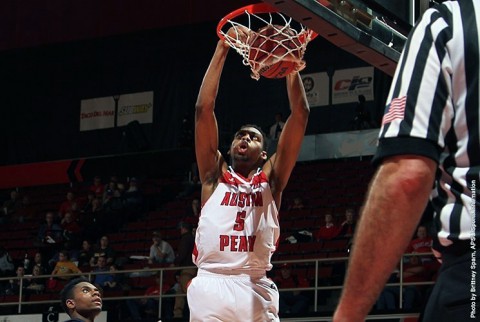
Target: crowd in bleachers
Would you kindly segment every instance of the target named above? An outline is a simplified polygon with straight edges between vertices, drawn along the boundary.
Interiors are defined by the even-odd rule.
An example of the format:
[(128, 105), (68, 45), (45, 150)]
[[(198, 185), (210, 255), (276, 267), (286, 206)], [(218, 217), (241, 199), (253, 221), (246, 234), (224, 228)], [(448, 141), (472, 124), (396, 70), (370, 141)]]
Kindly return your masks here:
[[(181, 178), (168, 179), (130, 178), (124, 180), (112, 175), (105, 183), (99, 175), (89, 182), (66, 186), (61, 185), (15, 189), (3, 191), (0, 246), (0, 273), (2, 277), (24, 276), (22, 287), (25, 300), (56, 299), (57, 292), (74, 273), (91, 273), (94, 282), (100, 285), (107, 296), (137, 295), (158, 293), (156, 276), (148, 273), (113, 274), (112, 271), (172, 266), (172, 251), (159, 252), (155, 249), (171, 249), (176, 255), (180, 239), (179, 222), (186, 223), (194, 229), (198, 222), (200, 211), (199, 190), (196, 181), (187, 185)], [(332, 258), (320, 264), (317, 277), (314, 263), (291, 263), (286, 266), (275, 266), (269, 275), (279, 283), (279, 288), (301, 287), (329, 285), (341, 285), (346, 269), (345, 261), (333, 261), (333, 259), (348, 256), (360, 209), (372, 171), (369, 161), (350, 161), (308, 162), (296, 165), (284, 195), (280, 215), (281, 235), (277, 250), (272, 258), (274, 262), (305, 259)], [(289, 294), (289, 301), (282, 302), (284, 314), (312, 304), (312, 293), (306, 291)], [(153, 301), (129, 301), (122, 309), (128, 317), (138, 317), (139, 309), (142, 316), (154, 310)], [(11, 279), (0, 283), (0, 301), (7, 301), (19, 293), (19, 279)], [(178, 289), (176, 274), (172, 269), (161, 293)], [(415, 292), (415, 306), (427, 295), (426, 287), (420, 292)], [(388, 293), (388, 288), (383, 295), (391, 306), (392, 297), (398, 303), (398, 295)], [(378, 305), (379, 309), (392, 308), (382, 297)], [(167, 200), (159, 196), (166, 188), (172, 197)], [(436, 267), (431, 268), (424, 278), (432, 280)], [(331, 290), (320, 294), (322, 299), (332, 296)], [(169, 317), (171, 311), (163, 313)], [(37, 278), (40, 274), (48, 277)]]

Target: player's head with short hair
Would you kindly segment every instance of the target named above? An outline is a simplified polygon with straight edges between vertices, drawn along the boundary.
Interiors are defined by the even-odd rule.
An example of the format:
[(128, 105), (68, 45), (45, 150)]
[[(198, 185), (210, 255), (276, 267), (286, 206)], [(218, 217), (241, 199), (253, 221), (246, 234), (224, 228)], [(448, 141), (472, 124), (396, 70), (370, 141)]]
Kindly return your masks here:
[(243, 129), (248, 128), (253, 128), (257, 130), (262, 136), (263, 150), (267, 150), (267, 144), (266, 137), (267, 137), (265, 133), (260, 126), (259, 126), (255, 124), (245, 124), (240, 127), (239, 131), (236, 132), (234, 136), (235, 137), (237, 133)]
[(79, 277), (74, 279), (73, 279), (66, 284), (60, 293), (61, 307), (70, 317), (81, 317), (88, 318), (92, 321), (101, 311), (102, 307), (102, 303), (101, 294), (97, 287), (92, 284), (89, 280), (83, 277)]
[(242, 167), (253, 168), (263, 165), (267, 159), (267, 154), (266, 150), (267, 148), (266, 135), (260, 127), (254, 124), (245, 124), (235, 133), (228, 153), (230, 156), (233, 168), (236, 168), (237, 165), (241, 165)]

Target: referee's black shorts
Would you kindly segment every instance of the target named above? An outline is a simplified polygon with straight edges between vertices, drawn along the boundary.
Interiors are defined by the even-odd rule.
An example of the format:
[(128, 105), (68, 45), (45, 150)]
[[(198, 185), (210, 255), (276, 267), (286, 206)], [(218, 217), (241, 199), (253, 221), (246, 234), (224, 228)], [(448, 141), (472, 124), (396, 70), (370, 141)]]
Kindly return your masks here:
[(443, 263), (440, 269), (439, 275), (420, 320), (423, 322), (439, 322), (476, 321), (480, 321), (480, 309), (479, 305), (480, 287), (480, 276), (476, 277), (479, 270), (478, 253), (473, 251), (470, 247), (465, 247), (464, 251), (454, 253), (442, 253), (442, 259)]

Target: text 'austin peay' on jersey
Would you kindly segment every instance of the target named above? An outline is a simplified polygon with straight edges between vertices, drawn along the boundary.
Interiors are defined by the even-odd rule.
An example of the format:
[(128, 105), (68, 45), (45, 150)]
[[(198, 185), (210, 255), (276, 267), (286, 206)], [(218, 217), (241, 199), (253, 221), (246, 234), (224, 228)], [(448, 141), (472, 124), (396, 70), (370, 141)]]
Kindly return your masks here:
[(193, 256), (194, 262), (199, 268), (215, 272), (227, 270), (245, 271), (245, 273), (264, 272), (272, 268), (270, 261), (278, 240), (280, 232), (278, 217), (278, 211), (266, 175), (260, 169), (248, 180), (238, 174), (231, 167), (222, 176), (214, 192), (202, 208), (196, 235)]

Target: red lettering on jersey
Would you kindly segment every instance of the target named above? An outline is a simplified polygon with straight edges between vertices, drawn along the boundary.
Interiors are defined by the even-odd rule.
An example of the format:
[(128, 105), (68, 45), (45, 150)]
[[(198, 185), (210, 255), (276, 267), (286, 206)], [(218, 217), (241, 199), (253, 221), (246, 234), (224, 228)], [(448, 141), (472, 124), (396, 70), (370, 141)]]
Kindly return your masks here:
[(225, 235), (220, 235), (219, 238), (220, 243), (219, 247), (220, 251), (225, 251), (227, 248), (231, 252), (254, 252), (254, 245), (256, 240), (256, 236), (245, 236), (229, 235), (231, 236)]
[(251, 206), (251, 202), (250, 198), (251, 200), (250, 194), (245, 194), (245, 206), (249, 207)]
[(240, 192), (238, 200), (238, 207), (242, 207), (242, 209), (245, 205), (245, 201), (247, 198), (247, 194), (243, 192)]
[(254, 246), (256, 238), (256, 236), (254, 235), (252, 236), (248, 236), (248, 240), (249, 252), (253, 252), (254, 250)]
[(252, 204), (255, 206), (263, 206), (263, 198), (261, 192), (257, 192), (254, 194), (252, 194)]
[[(230, 251), (235, 252), (233, 251), (238, 251), (237, 247), (238, 241), (238, 237), (240, 236), (230, 236), (231, 238)], [(239, 237), (243, 237), (245, 236), (241, 236)]]
[(230, 206), (236, 206), (237, 204), (238, 199), (238, 195), (235, 193), (233, 193), (230, 201)]
[(222, 206), (228, 206), (230, 198), (230, 194), (231, 194), (230, 192), (226, 192), (224, 197), (221, 203)]
[(262, 192), (258, 191), (254, 193), (247, 193), (243, 192), (237, 193), (226, 192), (221, 202), (220, 206), (236, 206), (241, 208), (253, 206), (256, 207), (263, 207), (263, 201)]
[(248, 244), (246, 236), (240, 236), (240, 239), (238, 249), (239, 252), (247, 252), (248, 250)]
[(229, 244), (229, 236), (225, 235), (221, 235), (219, 236), (220, 240), (220, 251), (224, 251), (225, 249)]

